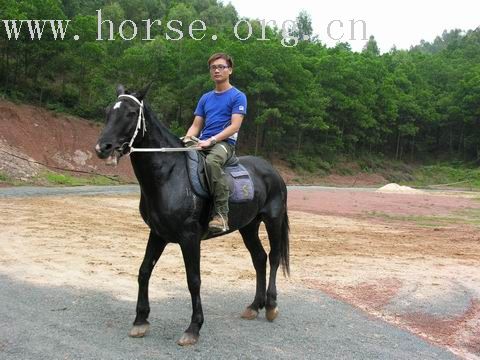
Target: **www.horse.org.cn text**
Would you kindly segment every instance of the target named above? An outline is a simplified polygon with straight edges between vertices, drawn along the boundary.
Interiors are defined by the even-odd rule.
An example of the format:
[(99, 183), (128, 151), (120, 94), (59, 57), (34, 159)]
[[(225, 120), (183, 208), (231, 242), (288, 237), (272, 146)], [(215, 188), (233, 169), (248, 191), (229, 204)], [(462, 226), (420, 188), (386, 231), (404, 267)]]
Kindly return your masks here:
[[(184, 32), (184, 23), (179, 20), (169, 20), (164, 23), (160, 20), (143, 19), (140, 25), (131, 20), (124, 20), (117, 26), (113, 21), (102, 16), (102, 10), (97, 10), (96, 24), (97, 30), (96, 35), (96, 41), (113, 41), (117, 40), (130, 41), (136, 39), (139, 34), (139, 28), (142, 32), (141, 41), (152, 41), (159, 36), (170, 41), (178, 41), (188, 37), (196, 41), (208, 40), (215, 41), (220, 37), (216, 34), (206, 34), (207, 26), (205, 22), (199, 19), (191, 21), (188, 25), (188, 30)], [(21, 34), (26, 32), (28, 38), (30, 34), (30, 40), (67, 40), (71, 39), (78, 41), (82, 36), (78, 34), (67, 36), (67, 31), (71, 20), (2, 20), (4, 29), (9, 40), (25, 39)], [(231, 30), (234, 37), (240, 41), (254, 40), (259, 41), (270, 41), (266, 34), (268, 26), (277, 27), (277, 22), (273, 20), (256, 20), (254, 26), (249, 20), (241, 19), (236, 22)], [(281, 25), (281, 45), (285, 47), (295, 47), (301, 40), (311, 40), (309, 35), (296, 36), (299, 32), (297, 22), (292, 20), (284, 20)], [(326, 30), (328, 38), (339, 41), (344, 38), (343, 22), (339, 20), (333, 20), (328, 25)], [(355, 40), (355, 27), (358, 23), (362, 28), (362, 39), (366, 37), (366, 23), (362, 20), (350, 20), (350, 40)]]

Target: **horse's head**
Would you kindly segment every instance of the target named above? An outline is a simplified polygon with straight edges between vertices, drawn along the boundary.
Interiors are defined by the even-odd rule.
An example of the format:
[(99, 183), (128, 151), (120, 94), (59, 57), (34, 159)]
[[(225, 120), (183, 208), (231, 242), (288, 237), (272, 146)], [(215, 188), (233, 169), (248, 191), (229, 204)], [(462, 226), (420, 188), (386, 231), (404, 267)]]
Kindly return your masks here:
[(120, 157), (127, 153), (132, 144), (136, 129), (140, 126), (145, 126), (140, 121), (144, 122), (143, 111), (143, 101), (150, 87), (150, 85), (137, 93), (127, 93), (122, 85), (117, 86), (117, 101), (106, 108), (106, 124), (100, 136), (95, 149), (98, 157), (102, 159), (107, 159), (107, 164), (116, 165)]

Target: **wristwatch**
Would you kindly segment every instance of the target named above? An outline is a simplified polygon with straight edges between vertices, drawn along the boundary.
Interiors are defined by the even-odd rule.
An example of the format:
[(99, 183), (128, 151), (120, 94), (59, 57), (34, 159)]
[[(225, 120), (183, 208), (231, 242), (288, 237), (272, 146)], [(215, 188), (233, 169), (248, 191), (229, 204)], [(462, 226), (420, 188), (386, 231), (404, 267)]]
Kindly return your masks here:
[(215, 145), (217, 142), (217, 140), (213, 135), (210, 139), (212, 145)]

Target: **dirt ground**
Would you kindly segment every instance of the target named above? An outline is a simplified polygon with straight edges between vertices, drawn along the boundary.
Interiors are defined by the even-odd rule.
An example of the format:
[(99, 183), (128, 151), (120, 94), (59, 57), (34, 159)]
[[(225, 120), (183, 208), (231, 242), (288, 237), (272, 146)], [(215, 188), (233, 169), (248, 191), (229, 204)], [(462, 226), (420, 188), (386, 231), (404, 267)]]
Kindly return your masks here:
[[(280, 310), (282, 297), (292, 295), (300, 287), (320, 290), (349, 303), (368, 313), (415, 333), (433, 343), (447, 347), (462, 358), (480, 359), (480, 236), (478, 229), (480, 222), (480, 202), (475, 197), (456, 194), (384, 194), (354, 191), (308, 191), (292, 190), (289, 196), (291, 231), (291, 278), (278, 277)], [(148, 231), (138, 213), (138, 196), (89, 196), (14, 198), (0, 199), (0, 272), (31, 283), (83, 288), (107, 291), (120, 298), (135, 300), (137, 288), (136, 277), (144, 252)], [(238, 233), (202, 243), (202, 292), (243, 288), (254, 292), (255, 273), (248, 253)], [(152, 277), (151, 298), (167, 298), (178, 284), (186, 284), (183, 263), (178, 245), (168, 245)], [(267, 234), (262, 227), (261, 239), (268, 250)]]

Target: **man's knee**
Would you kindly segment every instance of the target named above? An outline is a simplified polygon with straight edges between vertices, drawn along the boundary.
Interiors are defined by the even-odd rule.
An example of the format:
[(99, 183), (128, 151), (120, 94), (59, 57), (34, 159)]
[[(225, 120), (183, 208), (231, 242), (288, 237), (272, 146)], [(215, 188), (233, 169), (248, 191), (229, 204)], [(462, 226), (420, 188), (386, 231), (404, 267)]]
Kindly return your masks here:
[(216, 154), (209, 154), (206, 158), (206, 163), (208, 167), (217, 167), (222, 168), (224, 164), (224, 159), (220, 156)]

